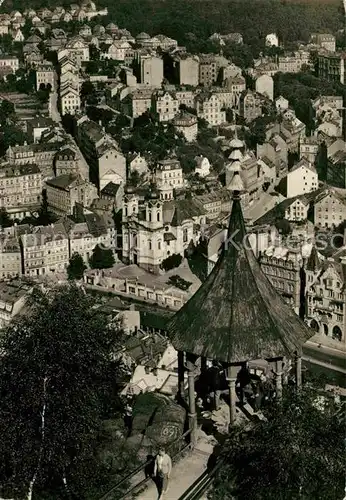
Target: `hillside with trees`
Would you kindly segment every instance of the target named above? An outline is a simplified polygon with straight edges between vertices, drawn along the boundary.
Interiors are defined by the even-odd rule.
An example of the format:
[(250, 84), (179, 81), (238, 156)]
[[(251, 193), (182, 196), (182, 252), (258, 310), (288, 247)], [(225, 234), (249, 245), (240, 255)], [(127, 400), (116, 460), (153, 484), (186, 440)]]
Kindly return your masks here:
[[(342, 3), (338, 0), (291, 1), (283, 0), (220, 0), (216, 2), (212, 0), (178, 0), (174, 2), (151, 0), (121, 0), (114, 2), (107, 0), (101, 0), (98, 5), (107, 6), (109, 14), (108, 18), (102, 18), (102, 22), (115, 22), (121, 27), (126, 27), (135, 35), (142, 31), (148, 32), (151, 36), (161, 32), (178, 40), (180, 44), (189, 46), (193, 40), (192, 33), (198, 39), (205, 40), (214, 32), (224, 33), (233, 32), (239, 32), (243, 34), (245, 44), (255, 48), (262, 46), (265, 35), (275, 31), (284, 43), (297, 40), (306, 41), (312, 32), (330, 31), (335, 32), (342, 27), (343, 17)], [(6, 0), (1, 8), (8, 10), (24, 10), (28, 7), (24, 0)], [(32, 0), (29, 7), (38, 8), (44, 6), (51, 8), (62, 5), (56, 0), (48, 0), (44, 3), (40, 0)], [(295, 22), (288, 22), (291, 18)]]

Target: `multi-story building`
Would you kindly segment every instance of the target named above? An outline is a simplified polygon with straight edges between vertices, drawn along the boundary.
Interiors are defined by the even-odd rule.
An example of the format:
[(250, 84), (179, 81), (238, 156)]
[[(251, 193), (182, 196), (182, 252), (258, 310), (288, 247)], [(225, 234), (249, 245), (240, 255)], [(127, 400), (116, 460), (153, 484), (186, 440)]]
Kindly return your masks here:
[(319, 145), (318, 138), (314, 136), (309, 136), (311, 137), (305, 137), (301, 138), (299, 146), (299, 151), (300, 159), (304, 158), (313, 165), (315, 162), (319, 147)]
[(32, 291), (33, 286), (23, 280), (14, 279), (9, 282), (0, 282), (0, 328), (4, 328), (9, 325), (13, 318), (21, 312), (25, 306), (28, 298)]
[(34, 228), (31, 233), (22, 234), (20, 238), (22, 253), (22, 257), (23, 267), (22, 271), (25, 276), (39, 276), (56, 272), (64, 272), (69, 262), (69, 242), (67, 233), (62, 223), (58, 223), (50, 226), (39, 226)]
[(215, 54), (201, 54), (199, 57), (199, 84), (205, 86), (210, 86), (216, 83), (218, 76), (218, 67)]
[(201, 93), (197, 95), (195, 100), (196, 106), (197, 116), (207, 121), (210, 125), (215, 126), (225, 123), (226, 119), (226, 114), (224, 110), (223, 111), (223, 106), (218, 96), (213, 93), (209, 92), (207, 93)]
[(153, 90), (136, 90), (129, 95), (130, 105), (129, 113), (134, 119), (140, 116), (151, 109)]
[(100, 200), (104, 200), (110, 204), (112, 210), (118, 210), (122, 208), (124, 193), (124, 184), (115, 184), (110, 182), (101, 190), (100, 195)]
[(128, 160), (129, 172), (131, 173), (136, 172), (140, 175), (142, 175), (147, 174), (149, 170), (148, 167), (148, 163), (146, 159), (139, 153), (134, 153), (131, 155), (129, 155)]
[(222, 213), (226, 214), (230, 212), (230, 198), (229, 193), (225, 188), (217, 190), (211, 192), (199, 195), (194, 195), (194, 199), (198, 201), (204, 209), (207, 219), (212, 220), (218, 218)]
[(306, 57), (304, 52), (297, 52), (291, 56), (280, 56), (278, 59), (278, 71), (285, 73), (296, 73), (300, 72), (303, 66), (308, 64), (309, 62)]
[(304, 157), (287, 173), (287, 197), (290, 198), (299, 195), (309, 193), (318, 189), (318, 176), (315, 166), (308, 161)]
[(17, 57), (8, 55), (3, 55), (1, 56), (0, 57), (0, 68), (6, 68), (6, 67), (11, 69), (14, 74), (19, 68), (19, 60)]
[(175, 94), (177, 101), (178, 99), (179, 106), (184, 105), (191, 108), (195, 108), (195, 97), (197, 92), (194, 90), (188, 90), (187, 88), (183, 87), (181, 88), (176, 90)]
[(173, 190), (182, 188), (184, 185), (184, 180), (182, 168), (180, 163), (177, 158), (170, 158), (158, 162), (155, 171), (155, 181), (157, 188), (160, 192), (163, 199), (171, 199), (172, 197)]
[(99, 124), (90, 120), (84, 115), (77, 123), (78, 127), (78, 142), (82, 152), (88, 162), (90, 169), (90, 179), (100, 190), (109, 182), (120, 183), (126, 183), (126, 161), (125, 157), (119, 149), (117, 144), (103, 129)]
[(198, 120), (196, 116), (192, 114), (188, 113), (181, 112), (175, 116), (172, 122), (178, 132), (181, 132), (184, 136), (187, 142), (192, 142), (197, 139), (198, 129)]
[(161, 87), (164, 77), (163, 62), (162, 58), (154, 55), (146, 54), (141, 54), (139, 59), (140, 69), (140, 73), (141, 83), (149, 86), (158, 88)]
[(63, 88), (61, 89), (60, 94), (60, 106), (62, 115), (68, 114), (73, 115), (77, 114), (81, 108), (81, 103), (79, 91), (69, 84), (68, 84)]
[(335, 341), (335, 344), (340, 343), (346, 345), (346, 303), (345, 280), (345, 264), (342, 260), (341, 264), (331, 258), (322, 263), (316, 250), (310, 255), (306, 268), (306, 318), (311, 328)]
[(346, 53), (322, 52), (318, 54), (317, 63), (317, 71), (318, 77), (327, 80), (335, 81), (344, 84), (345, 80)]
[(330, 52), (335, 52), (336, 48), (336, 41), (335, 37), (331, 34), (313, 34), (311, 38), (312, 43), (316, 44), (317, 45), (323, 49)]
[(289, 152), (299, 152), (299, 145), (301, 141), (306, 135), (306, 128), (305, 124), (298, 119), (295, 114), (292, 110), (289, 109), (283, 113), (283, 121), (280, 128), (280, 135), (285, 139)]
[(178, 84), (183, 85), (189, 85), (195, 87), (197, 87), (199, 83), (199, 60), (198, 56), (189, 55), (189, 54), (180, 53), (173, 57), (173, 67), (175, 74), (175, 79)]
[(70, 253), (71, 257), (75, 253), (80, 254), (87, 265), (89, 264), (89, 260), (92, 255), (94, 248), (98, 245), (108, 249), (114, 250), (115, 236), (115, 232), (114, 223), (110, 217), (97, 215), (96, 213), (90, 212), (83, 215), (84, 222), (73, 223), (67, 222), (65, 226), (68, 234), (70, 245)]
[(173, 119), (179, 111), (179, 106), (178, 101), (173, 93), (168, 93), (170, 92), (160, 90), (155, 92), (152, 96), (152, 109), (158, 116), (160, 122), (167, 122), (173, 120)]
[(42, 176), (37, 164), (28, 164), (21, 166), (6, 164), (0, 168), (0, 203), (2, 208), (5, 208), (11, 218), (15, 218), (22, 219), (37, 211), (41, 203), (42, 183)]
[(262, 115), (262, 105), (261, 100), (256, 93), (249, 90), (247, 90), (241, 94), (239, 101), (239, 114), (244, 118), (246, 122), (250, 122), (254, 120), (258, 117)]
[(89, 61), (90, 56), (89, 51), (89, 45), (84, 41), (82, 37), (78, 36), (72, 38), (67, 42), (66, 47), (69, 59), (70, 57), (77, 67), (81, 67), (82, 63)]
[(36, 69), (36, 89), (38, 90), (42, 84), (47, 88), (48, 85), (53, 92), (56, 88), (57, 76), (53, 64), (45, 61), (43, 64), (39, 65)]
[(120, 61), (125, 61), (125, 60), (130, 52), (132, 52), (132, 48), (129, 42), (125, 40), (114, 40), (110, 46), (109, 45), (106, 52), (102, 54), (102, 58), (106, 59), (110, 59)]
[(288, 163), (288, 150), (286, 142), (282, 138), (279, 134), (274, 134), (270, 139), (270, 140), (261, 145), (257, 144), (257, 157), (262, 159), (269, 160), (275, 167), (276, 177), (280, 177), (287, 171)]
[(277, 291), (283, 298), (295, 311), (298, 315), (301, 305), (301, 268), (303, 264), (303, 260), (300, 249), (289, 249), (278, 247), (277, 248), (269, 247), (259, 258), (259, 262), (262, 270)]
[(337, 189), (328, 188), (317, 196), (314, 205), (314, 222), (316, 226), (329, 228), (336, 227), (346, 219), (346, 196), (345, 191)]
[(291, 222), (301, 222), (306, 221), (308, 217), (308, 213), (310, 206), (309, 201), (302, 196), (292, 199), (291, 200), (287, 200), (288, 204), (286, 202), (285, 213), (284, 218)]
[(34, 144), (10, 147), (6, 152), (6, 160), (12, 165), (21, 166), (29, 164), (36, 164), (41, 171), (43, 180), (54, 176), (53, 167), (54, 158), (57, 152), (61, 147), (61, 142), (48, 142), (45, 137), (44, 142)]
[(58, 176), (72, 174), (76, 174), (80, 173), (81, 168), (81, 159), (79, 154), (71, 145), (67, 144), (60, 149), (56, 154), (54, 162), (54, 170), (55, 176)]
[(61, 175), (53, 179), (46, 181), (46, 187), (47, 201), (50, 208), (53, 212), (59, 215), (73, 215), (75, 204), (79, 204), (86, 208), (90, 206), (94, 199), (98, 197), (97, 192), (97, 188), (91, 183), (85, 180), (79, 174), (67, 174), (65, 175)]
[(140, 205), (139, 196), (131, 190), (127, 189), (124, 198), (122, 226), (123, 258), (126, 262), (136, 264), (151, 272), (158, 273), (162, 262), (168, 257), (174, 254), (183, 254), (192, 242), (197, 243), (201, 235), (201, 229), (205, 223), (205, 214), (200, 204), (194, 200), (179, 200), (163, 201), (159, 199), (159, 193), (153, 190), (149, 193), (142, 204)]
[(20, 277), (22, 269), (21, 256), (21, 252), (19, 244), (18, 239), (12, 235), (11, 235), (4, 232), (0, 234), (0, 280), (11, 278)]

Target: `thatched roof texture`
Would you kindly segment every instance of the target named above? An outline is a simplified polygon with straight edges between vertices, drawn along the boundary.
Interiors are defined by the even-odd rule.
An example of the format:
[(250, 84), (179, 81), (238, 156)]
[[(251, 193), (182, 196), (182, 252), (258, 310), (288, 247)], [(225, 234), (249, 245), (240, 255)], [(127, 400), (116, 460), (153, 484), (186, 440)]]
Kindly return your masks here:
[(167, 328), (175, 349), (227, 363), (242, 362), (253, 359), (269, 359), (293, 354), (296, 350), (300, 351), (302, 345), (315, 333), (308, 328), (278, 294), (260, 268), (248, 241), (239, 197), (234, 197), (227, 239), (221, 255), (213, 271), (195, 294), (175, 315), (169, 322)]

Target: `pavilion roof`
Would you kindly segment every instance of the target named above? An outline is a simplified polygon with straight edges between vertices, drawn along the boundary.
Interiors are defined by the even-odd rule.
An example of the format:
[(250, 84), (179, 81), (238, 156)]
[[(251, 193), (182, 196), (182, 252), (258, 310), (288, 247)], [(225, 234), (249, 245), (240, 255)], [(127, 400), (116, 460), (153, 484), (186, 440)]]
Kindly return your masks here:
[[(168, 323), (167, 328), (174, 347), (178, 350), (227, 363), (242, 362), (253, 359), (268, 359), (291, 355), (296, 351), (300, 352), (302, 346), (314, 333), (295, 313), (276, 291), (262, 271), (248, 242), (240, 201), (237, 196), (233, 202), (228, 232), (228, 236), (220, 257), (212, 272), (194, 295), (174, 316)], [(229, 239), (233, 236), (233, 242)]]

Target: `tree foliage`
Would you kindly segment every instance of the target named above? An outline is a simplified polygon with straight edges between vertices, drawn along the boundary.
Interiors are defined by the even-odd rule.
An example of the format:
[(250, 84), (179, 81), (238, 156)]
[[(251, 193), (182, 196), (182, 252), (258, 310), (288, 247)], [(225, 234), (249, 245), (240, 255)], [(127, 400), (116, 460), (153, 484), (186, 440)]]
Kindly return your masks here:
[(344, 423), (335, 416), (336, 408), (334, 403), (326, 404), (323, 411), (316, 403), (316, 392), (308, 388), (299, 393), (290, 391), (285, 396), (282, 402), (268, 408), (268, 421), (257, 424), (251, 432), (245, 435), (235, 431), (226, 446), (225, 455), (225, 462), (217, 478), (209, 498), (215, 500), (230, 498), (232, 491), (238, 500), (290, 500), (300, 498), (306, 500), (332, 500), (343, 498), (345, 470), (344, 456), (345, 452), (345, 444)]
[(32, 296), (30, 314), (21, 317), (3, 332), (0, 341), (2, 355), (0, 361), (0, 393), (1, 397), (0, 422), (2, 432), (0, 444), (1, 455), (0, 474), (1, 495), (19, 498), (27, 497), (30, 483), (36, 498), (54, 499), (63, 498), (62, 493), (66, 488), (78, 498), (95, 498), (95, 490), (103, 483), (108, 484), (110, 472), (101, 461), (98, 439), (102, 431), (102, 420), (105, 416), (104, 408), (118, 382), (114, 378), (117, 369), (110, 356), (118, 344), (119, 333), (115, 328), (107, 326), (107, 320), (93, 308), (94, 300), (90, 299), (81, 288), (70, 286), (46, 292), (36, 290)]
[(71, 280), (78, 280), (82, 278), (85, 270), (87, 267), (84, 262), (82, 257), (79, 253), (75, 252), (71, 257), (69, 261), (69, 264), (67, 268), (68, 279)]
[(168, 271), (174, 268), (179, 267), (182, 262), (183, 258), (181, 254), (172, 254), (162, 261), (161, 266), (161, 268), (165, 270), (166, 271)]
[(102, 269), (111, 268), (115, 263), (113, 252), (111, 249), (104, 248), (100, 245), (96, 245), (90, 258), (89, 262), (92, 269)]

